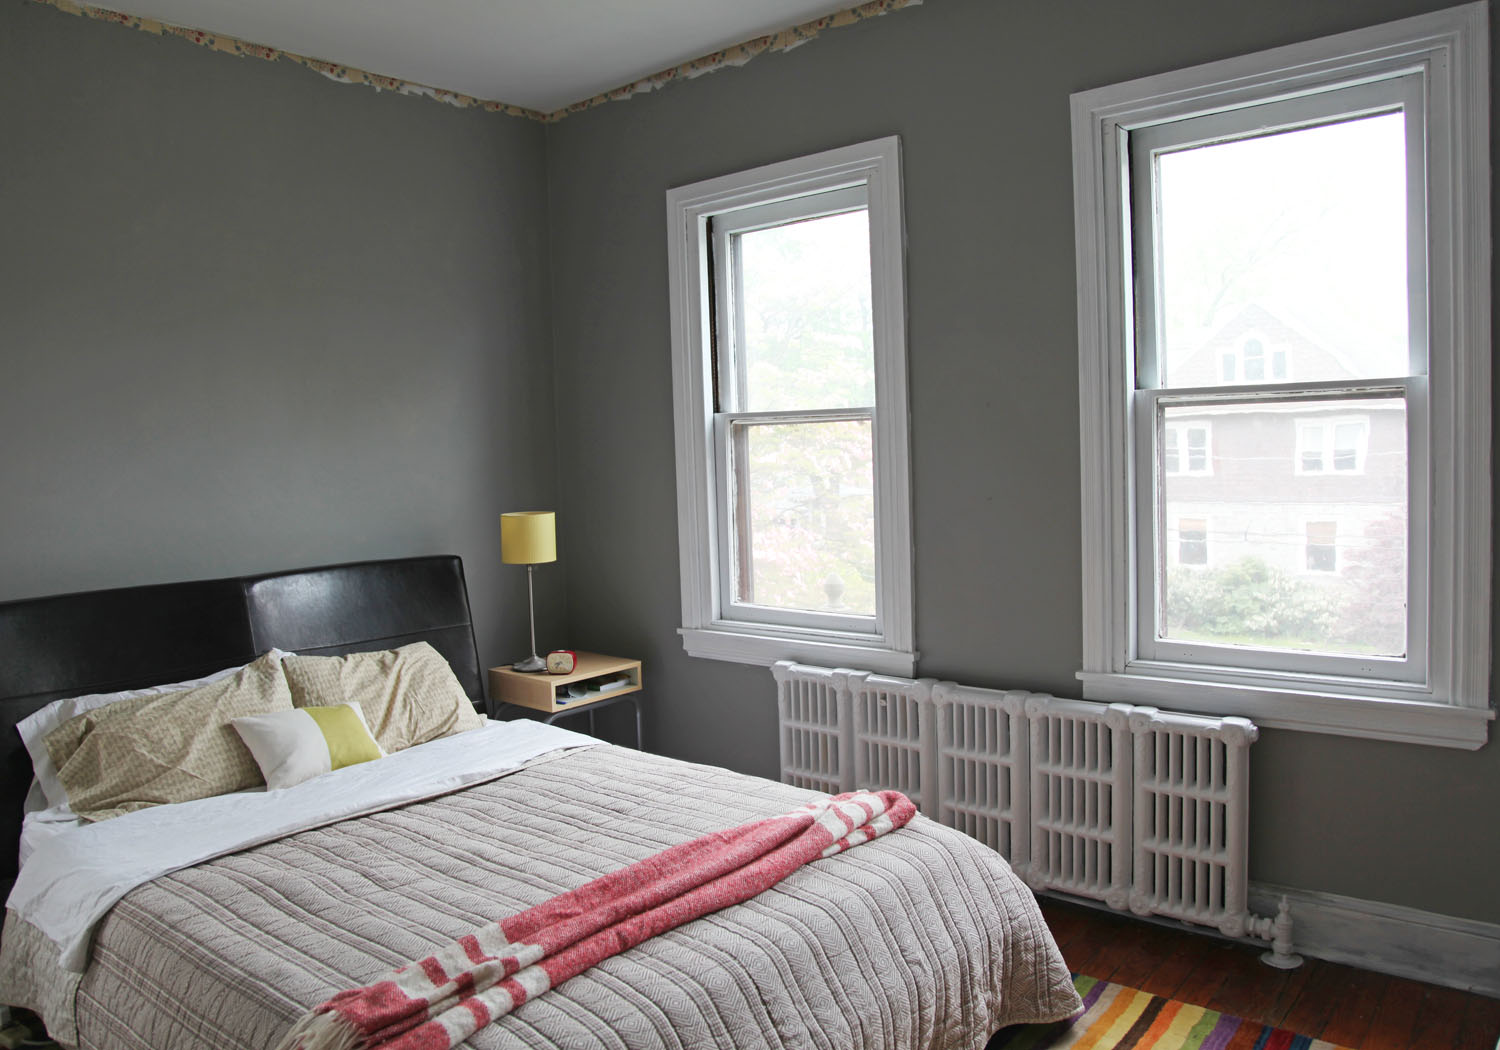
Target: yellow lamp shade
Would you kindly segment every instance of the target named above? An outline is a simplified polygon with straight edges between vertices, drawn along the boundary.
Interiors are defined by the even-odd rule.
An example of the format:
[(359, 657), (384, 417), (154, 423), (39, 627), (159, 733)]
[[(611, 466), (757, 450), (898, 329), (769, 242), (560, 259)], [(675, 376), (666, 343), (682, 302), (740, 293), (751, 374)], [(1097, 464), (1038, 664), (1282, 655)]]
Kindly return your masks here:
[(549, 511), (504, 512), (501, 517), (501, 532), (502, 562), (508, 564), (533, 564), (556, 561), (555, 512)]

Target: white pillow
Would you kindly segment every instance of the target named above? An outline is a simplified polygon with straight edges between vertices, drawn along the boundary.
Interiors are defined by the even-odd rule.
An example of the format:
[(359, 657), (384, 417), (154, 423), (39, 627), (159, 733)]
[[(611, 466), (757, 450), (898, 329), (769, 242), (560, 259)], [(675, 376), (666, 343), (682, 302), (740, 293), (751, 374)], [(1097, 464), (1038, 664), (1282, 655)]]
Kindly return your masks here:
[(343, 767), (385, 757), (388, 753), (378, 744), (370, 730), (358, 703), (314, 706), (234, 718), (231, 723), (257, 763), (270, 790), (287, 788)]
[[(195, 689), (239, 672), (248, 664), (219, 671), (199, 679), (106, 694), (92, 694), (53, 701), (18, 723), (17, 728), (32, 759), (35, 776), (23, 809), (27, 813), (55, 807), (68, 807), (68, 796), (58, 777), (56, 768), (45, 745), (46, 736), (71, 718), (122, 701)], [(279, 658), (293, 654), (273, 649)]]

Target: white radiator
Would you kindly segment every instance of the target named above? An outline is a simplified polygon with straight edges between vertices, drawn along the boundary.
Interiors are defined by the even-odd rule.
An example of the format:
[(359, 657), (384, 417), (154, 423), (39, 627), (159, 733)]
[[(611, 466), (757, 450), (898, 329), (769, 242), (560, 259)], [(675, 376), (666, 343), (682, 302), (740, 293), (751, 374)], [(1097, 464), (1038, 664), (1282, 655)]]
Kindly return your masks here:
[(827, 792), (892, 788), (905, 792), (925, 814), (1000, 851), (1029, 886), (1102, 900), (1112, 907), (1215, 927), (1228, 936), (1252, 935), (1275, 942), (1267, 961), (1282, 967), (1300, 962), (1291, 952), (1291, 920), (1285, 906), (1274, 920), (1248, 913), (1248, 755), (1258, 729), (1244, 718), (1208, 718), (1122, 704), (1101, 704), (1021, 691), (1000, 691), (782, 662), (773, 665), (780, 715), (782, 780)]

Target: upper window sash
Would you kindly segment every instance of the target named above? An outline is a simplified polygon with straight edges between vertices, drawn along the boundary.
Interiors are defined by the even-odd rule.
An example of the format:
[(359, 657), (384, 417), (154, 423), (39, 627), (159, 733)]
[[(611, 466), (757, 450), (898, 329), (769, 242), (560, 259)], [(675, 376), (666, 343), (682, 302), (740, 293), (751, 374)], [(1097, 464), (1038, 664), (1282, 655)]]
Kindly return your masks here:
[(740, 411), (743, 407), (747, 361), (740, 349), (745, 343), (744, 317), (739, 305), (744, 302), (743, 271), (741, 260), (740, 235), (791, 223), (867, 209), (868, 195), (866, 185), (858, 184), (711, 216), (708, 227), (712, 245), (711, 274), (715, 300), (715, 321), (714, 336), (717, 391), (716, 411)]
[[(1159, 181), (1157, 177), (1157, 158), (1176, 151), (1299, 130), (1398, 111), (1405, 116), (1408, 327), (1408, 375), (1427, 373), (1427, 242), (1426, 141), (1423, 74), (1397, 71), (1385, 77), (1350, 86), (1325, 88), (1311, 95), (1282, 99), (1130, 129), (1127, 140), (1133, 258), (1132, 271), (1136, 293), (1135, 383), (1141, 389), (1165, 386), (1160, 359), (1164, 336), (1160, 328), (1162, 308)], [(1262, 377), (1246, 378), (1244, 342), (1230, 349), (1236, 363), (1235, 376), (1221, 375), (1224, 385), (1286, 381), (1273, 375), (1273, 362), (1262, 341)]]

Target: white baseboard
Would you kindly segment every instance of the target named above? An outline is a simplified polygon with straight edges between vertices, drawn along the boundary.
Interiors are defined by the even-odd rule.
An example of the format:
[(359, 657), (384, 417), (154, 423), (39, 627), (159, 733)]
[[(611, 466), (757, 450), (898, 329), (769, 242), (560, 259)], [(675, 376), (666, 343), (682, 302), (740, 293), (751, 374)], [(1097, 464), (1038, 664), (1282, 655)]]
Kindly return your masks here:
[(1286, 896), (1294, 922), (1294, 950), (1301, 954), (1500, 998), (1500, 924), (1440, 915), (1416, 909), (1327, 893), (1253, 882), (1249, 886), (1249, 903), (1252, 913), (1275, 916), (1280, 897)]

